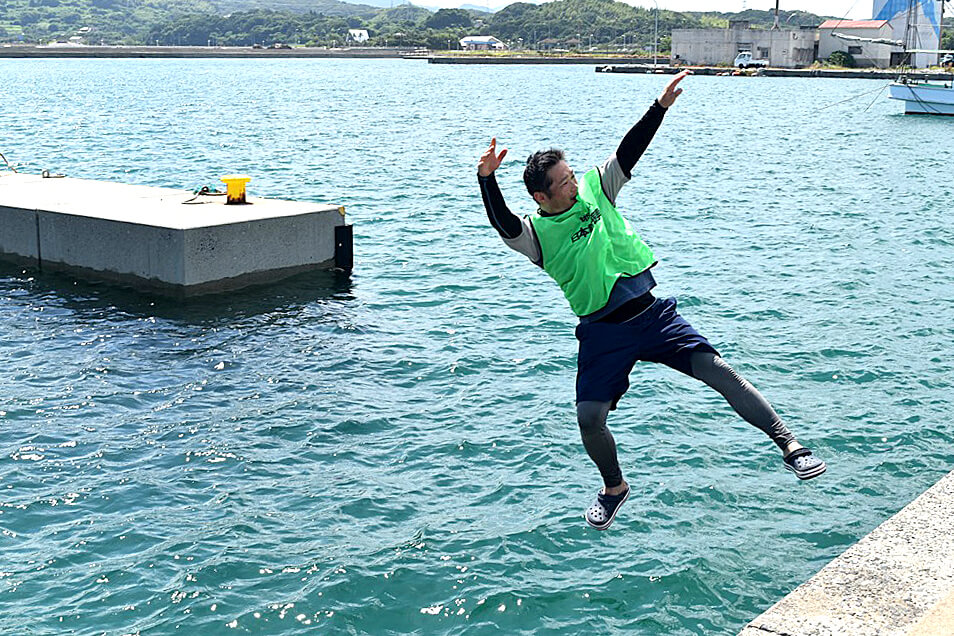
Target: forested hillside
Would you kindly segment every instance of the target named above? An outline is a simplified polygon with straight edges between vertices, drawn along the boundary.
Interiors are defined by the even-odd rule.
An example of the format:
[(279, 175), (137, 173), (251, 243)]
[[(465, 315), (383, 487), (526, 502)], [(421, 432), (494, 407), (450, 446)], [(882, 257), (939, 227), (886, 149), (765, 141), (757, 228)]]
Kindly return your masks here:
[[(436, 49), (452, 47), (465, 35), (493, 35), (517, 48), (558, 49), (588, 49), (593, 47), (632, 51), (652, 51), (656, 11), (612, 0), (556, 0), (542, 4), (514, 3), (493, 14), (471, 9), (442, 9), (435, 12), (405, 3), (387, 8), (329, 0), (3, 0), (0, 4), (0, 41), (45, 43), (52, 40), (78, 39), (87, 44), (231, 45), (235, 46), (270, 45), (277, 42), (317, 46), (345, 46), (349, 29), (366, 29), (370, 36), (369, 46), (424, 46)], [(671, 28), (725, 27), (730, 19), (748, 19), (754, 26), (771, 27), (773, 12), (749, 10), (738, 14), (661, 11), (658, 16), (659, 50), (667, 50)], [(785, 26), (818, 25), (824, 18), (806, 12), (782, 12), (781, 21)], [(380, 4), (389, 0), (368, 0)]]
[(218, 8), (209, 0), (0, 0), (0, 41), (15, 41), (42, 42), (57, 38), (67, 38), (76, 34), (81, 30), (88, 29), (90, 43), (108, 42), (141, 41), (147, 31), (154, 25), (178, 15), (189, 13), (214, 13)]

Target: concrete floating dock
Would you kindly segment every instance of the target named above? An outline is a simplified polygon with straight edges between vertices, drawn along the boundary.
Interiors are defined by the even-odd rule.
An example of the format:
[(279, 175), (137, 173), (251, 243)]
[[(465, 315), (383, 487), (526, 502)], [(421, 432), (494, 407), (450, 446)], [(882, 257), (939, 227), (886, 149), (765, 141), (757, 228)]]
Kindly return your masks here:
[(62, 271), (84, 278), (109, 281), (177, 297), (219, 292), (269, 282), (312, 269), (352, 268), (351, 226), (346, 225), (343, 206), (250, 197), (246, 205), (225, 205), (225, 196), (198, 196), (181, 190), (70, 178), (51, 178), (10, 172), (0, 174), (0, 258), (43, 271)]
[(952, 472), (752, 622), (740, 632), (740, 636), (951, 636), (954, 632), (954, 472)]

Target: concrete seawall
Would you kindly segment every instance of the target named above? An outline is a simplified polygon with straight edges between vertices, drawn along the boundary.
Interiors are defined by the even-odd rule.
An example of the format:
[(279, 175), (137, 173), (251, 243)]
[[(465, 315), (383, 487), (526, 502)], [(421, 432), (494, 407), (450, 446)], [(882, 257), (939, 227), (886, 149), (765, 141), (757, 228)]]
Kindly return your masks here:
[[(769, 68), (759, 70), (758, 75), (766, 77), (792, 77), (876, 79), (896, 80), (902, 74), (913, 80), (939, 80), (946, 81), (954, 79), (954, 73), (938, 71), (918, 71), (908, 70), (904, 72), (897, 70), (862, 70), (840, 69), (792, 69)], [(730, 74), (738, 69), (726, 67), (694, 67), (641, 64), (625, 64), (619, 62), (596, 67), (595, 72), (644, 74), (648, 73), (673, 74), (688, 70), (697, 75), (719, 75)]]
[(652, 62), (651, 58), (641, 58), (581, 56), (492, 56), (472, 55), (468, 56), (436, 55), (425, 58), (432, 64), (510, 65), (524, 65), (528, 64), (547, 65), (574, 64), (618, 64), (622, 65), (635, 64), (641, 64), (648, 65)]
[(351, 268), (351, 227), (345, 224), (344, 209), (339, 206), (248, 197), (246, 205), (225, 205), (224, 196), (197, 196), (188, 191), (68, 178), (43, 178), (38, 175), (0, 173), (0, 258), (43, 271), (63, 271), (82, 278), (108, 281), (179, 298), (229, 290), (272, 281), (311, 269)]
[(353, 48), (335, 49), (304, 47), (281, 49), (241, 47), (159, 46), (22, 46), (0, 47), (0, 58), (402, 58), (413, 54), (413, 49), (399, 48)]
[(952, 472), (768, 610), (756, 618), (740, 632), (740, 636), (950, 636), (954, 633), (954, 472)]

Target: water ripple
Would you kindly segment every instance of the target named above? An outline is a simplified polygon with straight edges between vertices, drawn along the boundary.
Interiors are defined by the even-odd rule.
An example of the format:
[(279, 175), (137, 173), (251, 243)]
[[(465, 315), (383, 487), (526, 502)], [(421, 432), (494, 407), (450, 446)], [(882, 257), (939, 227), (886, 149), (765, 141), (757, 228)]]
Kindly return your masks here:
[(356, 271), (349, 277), (327, 273), (299, 276), (276, 286), (176, 303), (105, 285), (0, 265), (0, 386), (0, 631), (14, 633), (246, 633), (513, 634), (557, 633), (730, 634), (924, 490), (950, 467), (951, 328), (953, 243), (943, 219), (953, 186), (936, 176), (952, 162), (951, 148), (939, 145), (951, 122), (904, 117), (885, 99), (864, 112), (850, 102), (817, 112), (859, 91), (857, 80), (776, 79), (692, 78), (618, 201), (659, 256), (659, 293), (678, 296), (682, 311), (830, 463), (819, 483), (798, 484), (781, 470), (776, 452), (715, 394), (667, 369), (640, 365), (611, 423), (634, 492), (610, 533), (592, 533), (580, 518), (600, 483), (579, 441), (572, 404), (577, 350), (565, 301), (543, 273), (503, 246), (487, 224), (473, 174), (475, 159), (493, 134), (511, 150), (498, 178), (513, 210), (530, 211), (521, 183), (522, 157), (546, 145), (564, 146), (577, 169), (601, 162), (664, 84), (660, 77), (595, 74), (589, 67), (446, 67), (391, 60), (19, 60), (0, 63), (6, 78), (4, 153), (30, 172), (48, 169), (81, 177), (185, 188), (216, 183), (221, 173), (249, 172), (253, 194), (345, 204), (355, 227)]

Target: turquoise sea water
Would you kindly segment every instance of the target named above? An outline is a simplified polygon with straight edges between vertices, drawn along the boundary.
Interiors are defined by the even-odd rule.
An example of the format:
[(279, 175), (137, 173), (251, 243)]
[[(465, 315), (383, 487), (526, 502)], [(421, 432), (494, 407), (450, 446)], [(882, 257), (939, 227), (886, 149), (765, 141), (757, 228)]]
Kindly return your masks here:
[(875, 93), (821, 109), (879, 86), (875, 81), (693, 77), (618, 201), (660, 257), (658, 293), (678, 296), (682, 313), (769, 398), (799, 437), (830, 462), (825, 477), (802, 484), (782, 469), (775, 448), (705, 387), (666, 368), (637, 366), (630, 391), (610, 420), (633, 493), (610, 532), (592, 532), (580, 517), (601, 483), (579, 442), (573, 407), (576, 344), (572, 316), (555, 285), (521, 256), (507, 250), (487, 223), (474, 177), (476, 159), (493, 134), (511, 150), (498, 178), (513, 210), (530, 210), (520, 179), (523, 158), (540, 146), (564, 146), (578, 171), (603, 160), (669, 80), (663, 76), (594, 74), (592, 67), (457, 67), (388, 60), (4, 60), (0, 62), (0, 150), (27, 171), (185, 188), (214, 183), (223, 173), (248, 172), (253, 194), (345, 204), (355, 228), (356, 269), (350, 278), (329, 273), (303, 276), (275, 286), (180, 303), (2, 265), (0, 278), (0, 632), (22, 634), (322, 633), (381, 634), (732, 634), (936, 481), (954, 462), (950, 421), (954, 243), (950, 223), (954, 120), (900, 116), (900, 106)]

